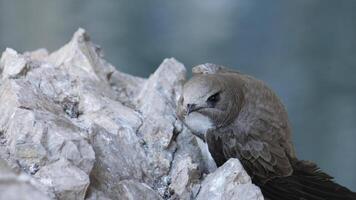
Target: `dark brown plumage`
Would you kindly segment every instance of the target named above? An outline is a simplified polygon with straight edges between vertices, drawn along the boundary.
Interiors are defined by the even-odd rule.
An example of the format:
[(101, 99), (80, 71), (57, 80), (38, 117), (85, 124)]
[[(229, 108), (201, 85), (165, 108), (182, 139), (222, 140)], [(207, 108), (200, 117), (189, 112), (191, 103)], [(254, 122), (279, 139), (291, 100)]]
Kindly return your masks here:
[(194, 77), (185, 84), (179, 107), (179, 111), (183, 116), (185, 122), (191, 131), (207, 143), (209, 150), (217, 165), (220, 166), (230, 158), (238, 158), (255, 183), (260, 187), (266, 199), (279, 200), (319, 200), (324, 199), (329, 200), (347, 200), (356, 199), (356, 194), (332, 181), (332, 177), (324, 173), (313, 163), (306, 161), (299, 161), (296, 157), (294, 148), (291, 139), (291, 132), (286, 110), (274, 92), (262, 82), (250, 76), (245, 75), (214, 64), (205, 64), (193, 68)]

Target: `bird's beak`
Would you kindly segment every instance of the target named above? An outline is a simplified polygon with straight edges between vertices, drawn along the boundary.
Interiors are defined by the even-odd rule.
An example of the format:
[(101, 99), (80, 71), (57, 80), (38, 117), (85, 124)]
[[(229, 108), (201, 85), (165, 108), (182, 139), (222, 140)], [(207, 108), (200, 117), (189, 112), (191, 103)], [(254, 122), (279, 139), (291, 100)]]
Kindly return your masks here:
[(186, 115), (188, 115), (192, 112), (196, 110), (197, 108), (196, 104), (187, 104)]

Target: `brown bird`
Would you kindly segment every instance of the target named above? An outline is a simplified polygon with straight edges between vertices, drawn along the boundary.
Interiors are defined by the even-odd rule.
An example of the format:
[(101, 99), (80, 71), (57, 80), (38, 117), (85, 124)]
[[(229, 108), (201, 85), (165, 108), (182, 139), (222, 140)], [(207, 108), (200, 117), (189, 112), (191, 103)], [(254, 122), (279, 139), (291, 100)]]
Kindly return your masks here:
[(291, 130), (286, 110), (277, 95), (263, 82), (252, 77), (229, 69), (225, 67), (212, 64), (204, 64), (193, 68), (193, 77), (184, 85), (183, 94), (179, 102), (178, 110), (179, 114), (187, 126), (197, 136), (206, 142), (210, 153), (219, 167), (230, 158), (238, 158), (241, 162), (255, 184), (259, 186), (266, 199), (277, 200), (356, 200), (356, 193), (334, 182), (332, 177), (321, 171), (314, 163), (297, 159), (291, 137)]

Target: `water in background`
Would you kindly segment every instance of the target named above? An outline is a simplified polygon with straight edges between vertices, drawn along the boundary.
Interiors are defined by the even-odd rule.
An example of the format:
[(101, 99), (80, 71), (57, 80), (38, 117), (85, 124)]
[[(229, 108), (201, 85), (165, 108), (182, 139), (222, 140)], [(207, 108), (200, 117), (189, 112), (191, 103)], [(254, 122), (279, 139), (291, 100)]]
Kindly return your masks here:
[(202, 63), (211, 62), (233, 67), (267, 82), (280, 96), (288, 109), (294, 132), (294, 142), (300, 158), (312, 160), (319, 164), (322, 169), (334, 176), (338, 182), (356, 190), (356, 37), (356, 0), (302, 0), (294, 1), (274, 0), (268, 1), (246, 0), (212, 0), (200, 1), (196, 0), (164, 1), (96, 1), (92, 0), (82, 1), (40, 1), (0, 0), (0, 50), (11, 47), (19, 51), (32, 50), (41, 47), (45, 47), (52, 51), (66, 43), (77, 28), (82, 27), (88, 31), (93, 41), (103, 47), (106, 59), (115, 65), (119, 70), (139, 76), (149, 76), (165, 57), (175, 57), (189, 67)]

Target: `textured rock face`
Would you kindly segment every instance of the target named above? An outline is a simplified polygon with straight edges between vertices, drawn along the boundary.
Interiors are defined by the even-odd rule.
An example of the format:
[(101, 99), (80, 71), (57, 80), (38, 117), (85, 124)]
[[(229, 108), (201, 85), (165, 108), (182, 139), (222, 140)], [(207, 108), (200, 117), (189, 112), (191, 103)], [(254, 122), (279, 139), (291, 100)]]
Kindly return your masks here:
[(0, 159), (0, 199), (13, 200), (23, 199), (24, 200), (30, 200), (34, 199), (39, 200), (48, 200), (51, 199), (39, 190), (35, 188), (31, 182), (31, 177), (23, 173), (23, 174), (13, 172), (6, 162), (4, 160)]
[(258, 187), (252, 184), (250, 178), (239, 161), (240, 160), (234, 159), (229, 159), (224, 165), (219, 168), (213, 173), (209, 174), (202, 183), (202, 188), (196, 199), (199, 200), (204, 200), (208, 199), (213, 200), (227, 199), (232, 200), (248, 200), (250, 199), (263, 200), (263, 197)]
[(237, 160), (230, 161), (214, 172), (216, 168), (214, 163), (207, 154), (204, 144), (192, 135), (176, 116), (176, 106), (185, 78), (186, 68), (174, 59), (166, 59), (148, 79), (144, 79), (119, 72), (102, 58), (101, 50), (91, 42), (84, 30), (79, 29), (70, 42), (56, 52), (50, 54), (44, 49), (20, 54), (9, 48), (1, 56), (0, 67), (0, 199), (19, 199), (20, 190), (29, 199), (174, 199), (203, 199), (208, 196), (217, 199), (263, 199), (259, 189), (252, 184), (248, 176)]

